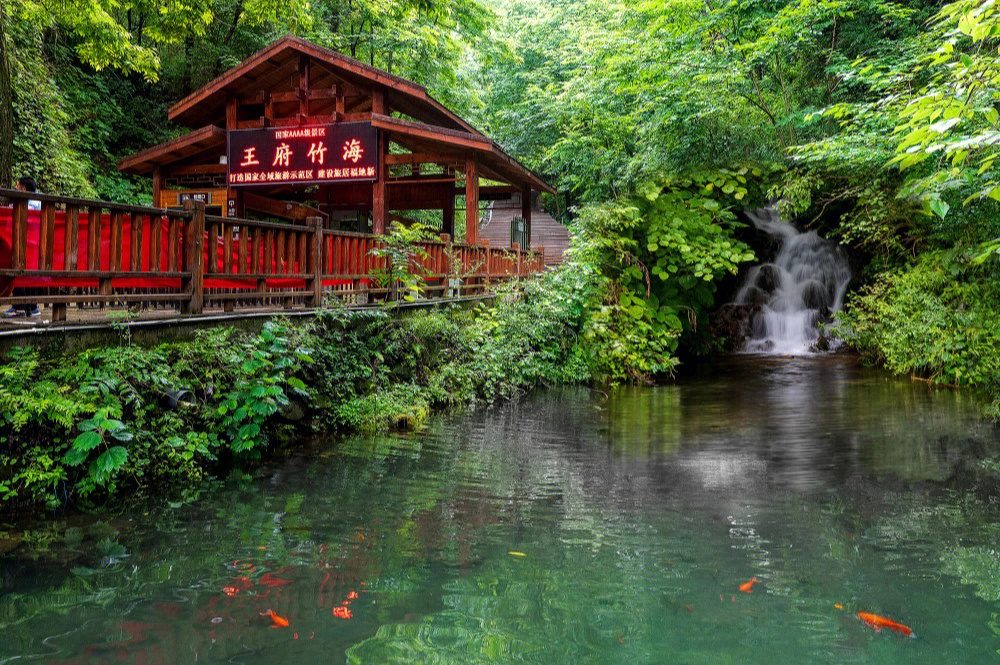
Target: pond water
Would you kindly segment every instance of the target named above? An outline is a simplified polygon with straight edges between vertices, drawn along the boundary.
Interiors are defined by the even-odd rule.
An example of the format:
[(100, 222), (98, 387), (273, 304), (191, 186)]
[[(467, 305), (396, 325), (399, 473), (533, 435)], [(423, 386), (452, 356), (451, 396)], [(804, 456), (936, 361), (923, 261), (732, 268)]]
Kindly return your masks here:
[[(425, 433), (323, 442), (302, 456), (269, 467), (257, 477), (232, 478), (208, 489), (196, 503), (100, 520), (77, 518), (22, 535), (21, 545), (0, 557), (0, 663), (623, 663), (983, 663), (1000, 661), (1000, 519), (996, 429), (978, 420), (971, 395), (888, 377), (844, 357), (781, 359), (743, 356), (723, 361), (671, 385), (604, 393), (583, 389), (545, 391), (510, 407), (437, 418)], [(855, 616), (860, 611), (884, 615), (913, 628), (914, 640), (888, 630), (874, 631)], [(759, 580), (747, 594), (738, 589), (754, 576)], [(290, 625), (275, 628), (268, 609)]]

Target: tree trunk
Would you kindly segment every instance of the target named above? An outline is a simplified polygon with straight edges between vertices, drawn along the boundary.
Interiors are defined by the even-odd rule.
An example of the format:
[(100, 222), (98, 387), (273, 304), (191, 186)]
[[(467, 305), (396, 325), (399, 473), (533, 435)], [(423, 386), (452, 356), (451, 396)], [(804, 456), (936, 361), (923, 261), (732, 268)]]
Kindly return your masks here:
[(13, 59), (8, 52), (8, 44), (6, 32), (8, 21), (7, 12), (3, 4), (0, 4), (0, 187), (9, 187), (12, 181), (14, 128), (14, 114), (11, 64)]
[(193, 91), (192, 82), (192, 61), (191, 51), (194, 45), (193, 36), (189, 35), (184, 39), (184, 70), (182, 78), (182, 87), (183, 95), (186, 95)]
[(244, 11), (244, 3), (240, 2), (235, 10), (233, 19), (228, 30), (224, 40), (224, 44), (229, 45), (236, 31), (240, 19)]

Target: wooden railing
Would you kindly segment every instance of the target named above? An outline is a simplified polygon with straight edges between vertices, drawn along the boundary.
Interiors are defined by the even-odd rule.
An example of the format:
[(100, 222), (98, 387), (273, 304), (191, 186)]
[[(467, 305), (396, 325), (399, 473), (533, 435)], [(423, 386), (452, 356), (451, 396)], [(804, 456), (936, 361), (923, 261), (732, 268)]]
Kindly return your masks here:
[[(359, 304), (392, 298), (395, 285), (387, 284), (387, 259), (373, 253), (385, 239), (380, 236), (324, 229), (321, 218), (309, 218), (304, 226), (206, 215), (203, 203), (190, 202), (184, 210), (160, 209), (0, 189), (0, 198), (11, 200), (12, 206), (0, 209), (0, 309), (15, 304), (51, 304), (53, 321), (65, 320), (69, 304), (103, 306), (128, 303), (145, 309), (176, 308), (185, 313), (200, 313), (207, 309), (319, 307), (328, 296)], [(422, 279), (425, 297), (450, 297), (485, 293), (498, 282), (543, 270), (543, 256), (531, 251), (456, 244), (443, 237), (420, 243), (420, 256), (412, 261), (411, 272)], [(32, 201), (40, 202), (40, 210), (30, 210)]]

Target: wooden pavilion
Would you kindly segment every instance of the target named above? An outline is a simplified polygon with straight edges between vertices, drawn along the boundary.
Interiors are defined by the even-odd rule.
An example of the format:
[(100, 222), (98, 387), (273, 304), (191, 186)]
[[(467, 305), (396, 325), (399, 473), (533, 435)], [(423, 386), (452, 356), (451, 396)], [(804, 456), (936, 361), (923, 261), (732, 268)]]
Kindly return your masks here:
[(154, 207), (182, 208), (187, 200), (204, 201), (210, 214), (232, 217), (260, 216), (302, 222), (308, 217), (321, 216), (327, 228), (383, 234), (390, 220), (408, 221), (400, 212), (419, 210), (441, 210), (441, 232), (454, 238), (455, 204), (457, 195), (465, 198), (465, 243), (477, 245), (480, 202), (519, 195), (527, 234), (530, 239), (532, 191), (555, 193), (551, 185), (505, 153), (497, 144), (428, 94), (424, 87), (296, 37), (286, 35), (174, 105), (168, 112), (168, 119), (192, 129), (188, 133), (121, 160), (119, 171), (151, 177)]

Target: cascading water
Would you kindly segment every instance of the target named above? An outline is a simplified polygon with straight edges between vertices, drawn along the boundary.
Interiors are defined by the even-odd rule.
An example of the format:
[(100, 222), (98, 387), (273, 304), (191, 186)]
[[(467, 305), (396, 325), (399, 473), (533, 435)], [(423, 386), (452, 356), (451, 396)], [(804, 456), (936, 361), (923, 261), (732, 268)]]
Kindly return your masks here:
[(736, 296), (734, 304), (747, 307), (752, 313), (747, 326), (743, 351), (752, 353), (805, 354), (816, 351), (821, 338), (819, 324), (830, 319), (841, 307), (851, 275), (846, 256), (838, 245), (818, 236), (815, 231), (801, 232), (788, 222), (781, 219), (775, 207), (768, 207), (748, 212), (748, 216), (757, 228), (780, 241), (780, 249), (772, 262), (760, 264), (751, 269)]

